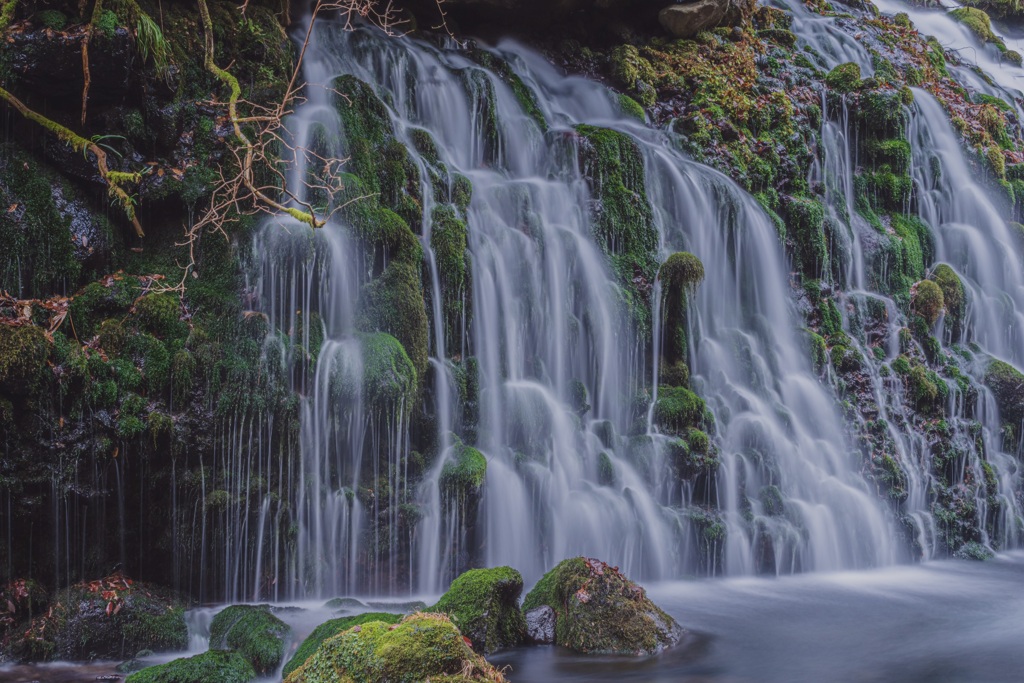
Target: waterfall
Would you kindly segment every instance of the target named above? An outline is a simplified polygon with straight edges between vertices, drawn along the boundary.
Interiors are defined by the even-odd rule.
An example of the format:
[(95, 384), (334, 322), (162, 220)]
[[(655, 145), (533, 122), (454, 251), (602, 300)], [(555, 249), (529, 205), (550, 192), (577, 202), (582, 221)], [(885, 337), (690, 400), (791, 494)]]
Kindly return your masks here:
[[(914, 185), (911, 204), (903, 212), (918, 217), (927, 230), (931, 259), (925, 258), (925, 276), (935, 277), (938, 267), (951, 268), (964, 287), (962, 322), (954, 317), (937, 322), (937, 352), (922, 345), (901, 335), (911, 323), (878, 281), (885, 279), (883, 254), (888, 238), (867, 222), (858, 208), (853, 175), (861, 163), (852, 144), (854, 134), (845, 99), (821, 108), (832, 115), (823, 121), (819, 157), (812, 169), (812, 182), (821, 183), (830, 220), (843, 227), (833, 248), (833, 286), (843, 314), (843, 328), (857, 354), (864, 385), (858, 390), (831, 376), (839, 394), (861, 392), (856, 425), (873, 445), (870, 456), (879, 480), (919, 558), (933, 558), (958, 535), (950, 531), (949, 507), (966, 508), (978, 535), (975, 542), (993, 549), (1011, 549), (1021, 543), (1020, 467), (1000, 441), (1001, 425), (991, 393), (982, 382), (990, 356), (1020, 365), (1024, 344), (1021, 334), (1022, 269), (1006, 217), (968, 164), (961, 141), (940, 104), (925, 90), (913, 89), (914, 104), (905, 111), (906, 137), (911, 151), (909, 173)], [(950, 451), (936, 452), (928, 422), (915, 419), (914, 401), (894, 369), (905, 351), (919, 356), (944, 355), (951, 378), (939, 378), (948, 393), (941, 426)], [(864, 67), (866, 52), (859, 56), (847, 50), (850, 36), (840, 32), (844, 20), (815, 17), (813, 30), (805, 29), (807, 10), (786, 5), (795, 15), (794, 30), (816, 54), (843, 55)], [(976, 43), (967, 30), (942, 11), (926, 10), (887, 0), (879, 5), (886, 11), (906, 11), (927, 31), (934, 31), (944, 47)], [(949, 67), (955, 79), (982, 93), (1003, 96), (1020, 85), (1021, 70), (999, 69), (994, 81), (983, 82), (968, 66)], [(990, 68), (989, 49), (978, 45), (977, 63)], [(829, 22), (833, 30), (821, 29), (821, 21)], [(823, 66), (834, 67), (838, 62), (825, 60)]]
[[(350, 32), (325, 21), (316, 30), (304, 64), (308, 83), (325, 84), (343, 73), (368, 84), (383, 105), (394, 138), (406, 147), (418, 179), (416, 212), (406, 218), (420, 232), (429, 357), (423, 376), (426, 415), (416, 415), (406, 398), (383, 403), (366, 397), (367, 330), (360, 326), (360, 292), (385, 268), (352, 241), (353, 221), (342, 211), (316, 234), (286, 218), (267, 221), (254, 248), (253, 289), (270, 331), (265, 347), (292, 373), (299, 409), (301, 455), (288, 514), (293, 536), (260, 541), (261, 553), (287, 553), (257, 564), (281, 569), (281, 596), (439, 589), (468, 566), (511, 564), (531, 582), (559, 560), (577, 554), (599, 555), (632, 576), (657, 579), (704, 573), (794, 572), (883, 565), (900, 558), (892, 519), (858, 470), (858, 453), (845, 431), (836, 401), (815, 375), (789, 284), (787, 263), (775, 226), (754, 200), (723, 176), (687, 159), (672, 135), (650, 129), (621, 113), (616, 98), (597, 83), (560, 74), (539, 55), (511, 41), (487, 50), (434, 45), (407, 38), (389, 39), (368, 30)], [(693, 388), (706, 402), (714, 470), (694, 485), (670, 467), (680, 439), (659, 431), (652, 416), (662, 338), (661, 283), (636, 275), (637, 295), (625, 290), (598, 238), (586, 130), (611, 130), (637, 151), (641, 219), (655, 231), (657, 261), (683, 249), (700, 257), (708, 277), (691, 302), (686, 324)], [(315, 88), (287, 125), (298, 145), (318, 141), (341, 158), (353, 145), (326, 88)], [(470, 281), (460, 307), (450, 308), (435, 238), (451, 214), (464, 218)], [(452, 501), (443, 481), (471, 445), (486, 458), (486, 477), (478, 499)], [(639, 315), (631, 296), (652, 297), (654, 321)], [(290, 174), (293, 186), (313, 171), (301, 154)], [(468, 205), (455, 202), (459, 181), (473, 185)], [(430, 446), (431, 454), (410, 452), (411, 431)], [(475, 386), (474, 415), (467, 416), (467, 386)], [(409, 475), (410, 461), (425, 460), (421, 473)]]

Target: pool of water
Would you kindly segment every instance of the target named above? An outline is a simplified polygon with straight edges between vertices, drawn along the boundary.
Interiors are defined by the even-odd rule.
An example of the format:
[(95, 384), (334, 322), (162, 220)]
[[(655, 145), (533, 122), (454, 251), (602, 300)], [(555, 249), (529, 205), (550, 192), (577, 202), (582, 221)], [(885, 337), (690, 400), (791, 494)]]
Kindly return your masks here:
[[(648, 594), (688, 630), (682, 645), (656, 657), (642, 658), (580, 656), (555, 647), (519, 648), (495, 654), (490, 661), (505, 669), (511, 683), (630, 681), (652, 683), (744, 682), (883, 683), (995, 683), (1024, 681), (1024, 553), (1010, 553), (988, 562), (946, 561), (868, 571), (800, 575), (780, 578), (743, 578), (669, 582), (648, 585)], [(62, 664), (0, 667), (0, 681), (63, 683), (103, 680), (113, 674), (116, 663)], [(321, 621), (332, 616), (320, 608), (281, 613), (282, 618), (292, 623), (298, 640)]]

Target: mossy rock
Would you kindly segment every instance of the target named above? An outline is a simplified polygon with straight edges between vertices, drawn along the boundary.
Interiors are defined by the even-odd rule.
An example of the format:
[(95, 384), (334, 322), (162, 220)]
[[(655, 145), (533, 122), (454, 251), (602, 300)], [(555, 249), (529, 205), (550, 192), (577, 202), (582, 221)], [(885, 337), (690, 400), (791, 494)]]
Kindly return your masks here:
[(49, 345), (41, 328), (32, 325), (18, 326), (0, 324), (0, 392), (13, 396), (19, 396), (31, 393), (40, 386), (44, 377), (45, 364), (49, 353)]
[(955, 335), (963, 323), (966, 307), (966, 293), (962, 281), (953, 269), (948, 264), (939, 264), (933, 270), (930, 279), (936, 283), (942, 292), (946, 315), (946, 322), (954, 327)]
[(445, 614), (418, 613), (406, 617), (396, 625), (378, 621), (355, 626), (325, 641), (308, 660), (285, 679), (285, 683), (382, 683), (417, 683), (426, 681), (470, 683), (476, 681), (503, 683), (504, 677), (481, 656), (474, 652), (457, 628)]
[(924, 280), (915, 285), (912, 294), (912, 303), (914, 311), (923, 318), (929, 327), (933, 326), (945, 308), (943, 292), (939, 285), (930, 280)]
[(648, 107), (654, 105), (657, 94), (653, 84), (657, 78), (654, 68), (648, 60), (641, 56), (637, 48), (632, 45), (620, 45), (613, 50), (610, 57), (611, 71), (613, 79), (624, 88), (642, 105)]
[(795, 245), (795, 251), (799, 259), (802, 271), (810, 278), (816, 278), (828, 272), (829, 264), (829, 249), (824, 227), (825, 210), (821, 201), (807, 197), (791, 197), (785, 206), (787, 221), (787, 234), (791, 236)]
[(998, 360), (994, 360), (989, 364), (985, 376), (985, 383), (995, 396), (1002, 421), (1016, 427), (1024, 420), (1024, 374), (1008, 363)]
[(57, 594), (53, 599), (47, 614), (34, 619), (22, 640), (14, 644), (11, 651), (17, 658), (30, 661), (66, 660), (70, 661), (123, 660), (147, 649), (158, 652), (184, 650), (188, 644), (188, 632), (184, 617), (184, 604), (175, 594), (154, 586), (134, 582), (119, 573), (99, 580), (77, 584)]
[(290, 627), (273, 614), (268, 605), (231, 605), (220, 612), (214, 617), (210, 627), (210, 637), (211, 649), (229, 649), (239, 652), (250, 662), (257, 673), (264, 674), (274, 671), (283, 659), (285, 648), (285, 641), (291, 634)]
[(861, 71), (859, 65), (852, 62), (848, 62), (837, 66), (828, 73), (825, 78), (825, 83), (832, 91), (842, 94), (853, 92), (861, 87)]
[(287, 678), (290, 674), (301, 666), (314, 654), (324, 641), (355, 626), (371, 622), (380, 622), (388, 624), (395, 624), (401, 619), (401, 615), (379, 612), (371, 612), (354, 616), (334, 619), (325, 622), (316, 627), (310, 635), (304, 640), (290, 660), (286, 663), (283, 669), (283, 677)]
[(141, 327), (154, 336), (165, 340), (180, 339), (186, 336), (188, 332), (188, 327), (181, 319), (180, 301), (176, 295), (168, 293), (154, 293), (139, 298), (135, 303), (135, 311)]
[(525, 637), (526, 625), (518, 604), (523, 588), (523, 577), (515, 570), (507, 566), (490, 569), (475, 569), (467, 571), (454, 580), (449, 589), (429, 611), (448, 614), (463, 634), (470, 639), (476, 651), (486, 654), (505, 647), (513, 647), (522, 643)]
[(1001, 45), (1005, 52), (1005, 46), (1002, 41), (992, 30), (990, 17), (985, 11), (972, 7), (960, 7), (949, 12), (950, 16), (966, 26), (967, 28), (985, 43), (990, 43)]
[(666, 385), (659, 387), (658, 397), (654, 409), (654, 423), (665, 433), (680, 436), (685, 436), (691, 427), (702, 427), (706, 405), (700, 397), (685, 387), (671, 387)]
[(657, 653), (676, 644), (682, 635), (682, 629), (673, 619), (650, 601), (642, 588), (628, 579), (615, 568), (593, 558), (578, 557), (563, 561), (544, 576), (525, 598), (523, 606), (524, 612), (546, 605), (556, 612), (556, 644), (582, 653), (648, 655)]
[(427, 367), (428, 323), (418, 263), (392, 262), (378, 278), (364, 286), (360, 296), (360, 307), (359, 326), (366, 332), (387, 332), (400, 342), (413, 366), (417, 378), (423, 377)]
[(416, 394), (418, 380), (416, 370), (400, 342), (389, 334), (380, 332), (359, 335), (362, 353), (363, 373), (363, 398), (369, 405), (376, 406), (390, 405), (396, 406), (404, 402), (407, 407), (411, 406)]
[(453, 447), (451, 458), (444, 466), (442, 470), (439, 483), (443, 495), (451, 499), (464, 500), (477, 494), (485, 481), (487, 466), (487, 460), (479, 450), (458, 441)]
[(238, 652), (211, 650), (189, 658), (184, 658), (146, 668), (131, 675), (126, 679), (126, 683), (247, 683), (256, 678), (256, 673), (249, 661)]

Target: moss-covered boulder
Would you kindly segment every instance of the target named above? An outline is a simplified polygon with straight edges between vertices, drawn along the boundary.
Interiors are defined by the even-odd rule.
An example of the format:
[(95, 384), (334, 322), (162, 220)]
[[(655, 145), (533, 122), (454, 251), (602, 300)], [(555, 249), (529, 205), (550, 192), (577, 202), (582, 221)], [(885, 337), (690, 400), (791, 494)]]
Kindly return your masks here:
[(273, 614), (267, 605), (234, 605), (226, 608), (215, 616), (210, 627), (210, 649), (233, 650), (239, 652), (250, 662), (257, 673), (265, 674), (274, 671), (283, 659), (285, 648), (285, 640), (291, 633), (290, 627)]
[(682, 634), (682, 628), (669, 616), (648, 599), (643, 588), (629, 580), (614, 567), (593, 558), (578, 557), (563, 561), (544, 576), (525, 598), (523, 609), (529, 611), (544, 605), (551, 607), (556, 613), (555, 643), (564, 647), (586, 653), (647, 655), (656, 653), (677, 644)]
[(985, 377), (985, 383), (995, 396), (1002, 420), (1007, 423), (1016, 426), (1024, 419), (1024, 375), (1013, 366), (1003, 361), (995, 360), (989, 364)]
[(141, 650), (165, 651), (184, 650), (188, 643), (188, 631), (184, 619), (184, 604), (175, 594), (151, 585), (137, 583), (119, 573), (99, 580), (78, 584), (58, 593), (52, 600), (48, 612), (32, 621), (20, 640), (13, 643), (10, 654), (18, 659), (29, 661), (46, 661), (53, 660), (88, 661), (99, 659), (120, 660), (133, 656)]
[(363, 368), (363, 398), (369, 405), (378, 406), (389, 405), (396, 406), (404, 403), (407, 407), (412, 405), (417, 389), (417, 373), (407, 353), (399, 341), (387, 333), (360, 334)]
[(475, 569), (467, 571), (454, 580), (449, 589), (429, 611), (447, 614), (465, 636), (470, 639), (475, 650), (486, 654), (504, 647), (511, 647), (521, 644), (525, 636), (526, 624), (522, 613), (519, 608), (519, 599), (523, 589), (523, 580), (519, 572), (509, 566), (488, 569)]
[(832, 91), (842, 94), (850, 93), (858, 89), (861, 85), (861, 71), (859, 65), (852, 62), (848, 62), (837, 66), (828, 73), (825, 78), (825, 83)]
[(426, 680), (465, 683), (480, 681), (501, 683), (505, 680), (501, 673), (474, 652), (457, 628), (445, 614), (416, 613), (407, 617), (397, 625), (378, 621), (355, 626), (325, 641), (308, 660), (285, 679), (286, 683), (334, 683), (341, 681), (356, 683), (412, 683)]
[(912, 300), (914, 312), (921, 316), (930, 327), (935, 324), (945, 307), (943, 292), (939, 285), (930, 280), (924, 280), (915, 285), (912, 292)]
[(966, 296), (963, 284), (956, 272), (948, 264), (939, 264), (932, 272), (930, 279), (936, 283), (941, 291), (946, 313), (946, 324), (953, 327), (954, 334), (958, 335), (963, 322), (966, 306)]
[(211, 650), (202, 654), (146, 668), (131, 675), (126, 679), (126, 683), (247, 683), (257, 677), (250, 662), (239, 652)]
[(674, 386), (684, 386), (688, 384), (689, 373), (686, 364), (688, 346), (687, 337), (687, 314), (689, 302), (699, 284), (704, 280), (705, 272), (703, 264), (697, 256), (687, 252), (679, 252), (671, 255), (660, 267), (658, 277), (662, 284), (662, 299), (663, 339), (662, 360), (668, 372), (663, 372), (661, 381)]
[(692, 391), (684, 387), (661, 386), (654, 408), (654, 424), (664, 433), (680, 436), (685, 436), (690, 428), (703, 426), (706, 403)]
[(440, 479), (440, 484), (442, 492), (445, 496), (453, 498), (466, 498), (478, 493), (485, 480), (487, 465), (486, 459), (480, 451), (470, 446), (459, 442), (454, 445), (451, 458), (443, 467)]
[(285, 665), (283, 669), (283, 675), (286, 679), (290, 674), (304, 664), (317, 650), (323, 642), (355, 626), (371, 622), (380, 622), (388, 624), (395, 624), (401, 619), (401, 615), (378, 612), (370, 612), (355, 616), (333, 619), (317, 626), (313, 631), (300, 645), (293, 656)]

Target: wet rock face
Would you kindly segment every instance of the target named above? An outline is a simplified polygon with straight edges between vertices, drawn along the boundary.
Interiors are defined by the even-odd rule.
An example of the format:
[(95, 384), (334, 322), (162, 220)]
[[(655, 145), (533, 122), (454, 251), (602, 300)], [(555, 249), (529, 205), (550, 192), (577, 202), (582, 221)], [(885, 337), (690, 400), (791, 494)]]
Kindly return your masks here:
[[(43, 29), (31, 31), (9, 33), (7, 39), (10, 43), (6, 54), (10, 55), (10, 68), (20, 88), (30, 90), (49, 99), (80, 98), (84, 82), (81, 48), (85, 33), (83, 29), (65, 33)], [(97, 32), (89, 44), (90, 84), (89, 94), (90, 103), (115, 101), (127, 95), (131, 89), (135, 54), (128, 29), (119, 27), (109, 34)]]
[(524, 601), (523, 608), (529, 615), (536, 612), (537, 622), (542, 614), (537, 608), (547, 607), (555, 614), (554, 643), (582, 653), (646, 655), (655, 654), (678, 643), (684, 631), (677, 622), (648, 599), (643, 588), (629, 580), (615, 568), (597, 559), (578, 557), (563, 561), (541, 579)]
[(461, 631), (472, 643), (473, 648), (478, 652), (489, 653), (501, 648), (519, 645), (524, 639), (526, 628), (518, 603), (523, 587), (523, 581), (520, 573), (508, 566), (489, 569), (478, 569), (470, 570), (459, 576), (452, 584), (448, 592), (428, 611), (448, 614)]
[(552, 608), (547, 605), (543, 605), (526, 612), (525, 616), (528, 640), (535, 644), (553, 644), (555, 640), (556, 614)]

